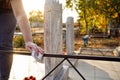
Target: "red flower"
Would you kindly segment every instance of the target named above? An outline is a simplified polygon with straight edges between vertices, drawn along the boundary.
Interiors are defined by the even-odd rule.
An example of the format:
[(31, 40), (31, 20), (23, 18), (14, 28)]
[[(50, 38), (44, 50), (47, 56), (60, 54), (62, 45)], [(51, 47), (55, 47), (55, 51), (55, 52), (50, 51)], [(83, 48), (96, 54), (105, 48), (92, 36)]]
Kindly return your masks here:
[(31, 76), (30, 75), (29, 79), (33, 79), (35, 77)]
[(32, 80), (36, 80), (35, 76)]
[(24, 80), (36, 80), (36, 78), (32, 76), (28, 76), (30, 77), (25, 77)]
[(29, 80), (29, 78), (27, 77), (25, 77), (24, 80)]

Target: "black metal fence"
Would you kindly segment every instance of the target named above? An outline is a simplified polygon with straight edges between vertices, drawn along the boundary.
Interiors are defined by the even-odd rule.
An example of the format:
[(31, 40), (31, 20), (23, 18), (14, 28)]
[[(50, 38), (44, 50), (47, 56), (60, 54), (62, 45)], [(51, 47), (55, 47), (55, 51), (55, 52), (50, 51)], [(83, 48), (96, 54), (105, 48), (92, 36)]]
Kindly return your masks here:
[[(90, 56), (82, 55), (69, 55), (55, 54), (44, 54), (43, 57), (47, 57), (56, 58), (63, 58), (63, 60), (60, 60), (62, 61), (58, 63), (49, 73), (45, 75), (42, 79), (43, 80), (53, 72), (58, 66), (62, 64), (65, 60), (68, 61), (68, 62), (74, 69), (79, 75), (83, 80), (86, 80), (82, 75), (77, 69), (70, 61), (69, 59), (79, 59), (92, 60), (96, 60), (105, 61), (109, 61), (120, 62), (120, 57), (114, 57), (100, 56), (95, 56), (91, 55), (93, 56), (88, 55)], [(20, 51), (6, 51), (0, 50), (1, 53), (7, 53), (5, 54), (10, 53), (21, 55), (24, 55), (31, 56), (31, 53), (30, 52)]]

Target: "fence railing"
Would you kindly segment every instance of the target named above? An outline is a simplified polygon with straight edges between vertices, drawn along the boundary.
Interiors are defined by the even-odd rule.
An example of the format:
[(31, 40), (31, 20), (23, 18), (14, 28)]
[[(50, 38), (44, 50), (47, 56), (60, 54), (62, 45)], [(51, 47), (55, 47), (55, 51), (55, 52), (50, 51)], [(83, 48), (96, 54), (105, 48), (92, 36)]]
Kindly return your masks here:
[[(90, 56), (82, 55), (70, 55), (56, 54), (44, 54), (43, 57), (59, 58), (63, 58), (64, 59), (60, 61), (50, 72), (45, 75), (42, 79), (43, 80), (48, 76), (57, 68), (66, 60), (73, 68), (79, 75), (83, 80), (87, 80), (83, 77), (85, 76), (82, 76), (82, 75), (77, 69), (71, 62), (69, 59), (79, 59), (92, 60), (108, 61), (120, 62), (120, 57), (115, 57), (101, 56), (95, 56), (91, 55), (93, 56), (88, 55)], [(27, 52), (19, 51), (4, 51), (0, 50), (0, 52), (5, 53), (3, 54), (7, 53), (5, 54), (10, 53), (11, 53), (19, 55), (22, 55), (31, 56), (31, 53)]]

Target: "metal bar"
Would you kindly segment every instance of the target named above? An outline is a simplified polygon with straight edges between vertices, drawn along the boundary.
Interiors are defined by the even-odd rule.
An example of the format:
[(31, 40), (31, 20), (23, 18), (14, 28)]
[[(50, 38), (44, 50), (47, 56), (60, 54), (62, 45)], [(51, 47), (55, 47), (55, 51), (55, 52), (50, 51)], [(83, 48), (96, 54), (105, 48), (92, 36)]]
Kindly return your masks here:
[[(66, 58), (79, 59), (93, 60), (109, 61), (111, 61), (120, 62), (120, 57), (116, 57), (106, 56), (95, 56), (91, 55), (93, 56), (88, 55), (90, 56), (82, 55), (69, 55), (55, 54), (44, 54), (43, 57), (48, 57), (61, 58)], [(31, 56), (31, 53), (26, 51), (15, 51), (7, 50), (9, 51), (1, 50), (0, 49), (0, 54), (1, 52), (4, 53), (11, 53), (21, 55), (26, 55)]]
[(49, 73), (45, 75), (46, 76), (41, 79), (43, 80), (48, 76), (60, 65), (65, 61), (65, 57), (61, 62), (52, 69)]
[(44, 54), (44, 57), (48, 57), (61, 58), (66, 58), (79, 59), (83, 59), (92, 60), (96, 60), (107, 61), (111, 61), (120, 62), (120, 57), (116, 57), (102, 56), (93, 56), (79, 55), (68, 55), (54, 54)]
[(86, 80), (82, 75), (77, 69), (70, 61), (68, 58), (66, 59), (69, 63), (74, 69), (82, 78), (84, 80)]
[(2, 54), (7, 53), (5, 54), (9, 53), (7, 54), (11, 53), (21, 55), (26, 55), (31, 56), (31, 53), (27, 51), (19, 51), (7, 50), (0, 50), (0, 54)]

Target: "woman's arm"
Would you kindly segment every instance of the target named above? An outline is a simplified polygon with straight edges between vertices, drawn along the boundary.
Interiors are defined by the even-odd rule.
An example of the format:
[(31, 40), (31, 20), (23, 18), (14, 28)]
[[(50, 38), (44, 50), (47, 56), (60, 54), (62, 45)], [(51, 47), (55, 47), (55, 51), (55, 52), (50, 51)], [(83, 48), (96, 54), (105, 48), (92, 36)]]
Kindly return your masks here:
[(25, 42), (32, 42), (32, 37), (30, 29), (30, 25), (27, 17), (22, 4), (22, 0), (11, 0), (11, 5), (15, 16), (18, 24), (20, 27), (20, 29), (23, 34), (23, 35)]
[(43, 53), (43, 52), (42, 48), (38, 47), (37, 45), (33, 43), (31, 29), (30, 31), (30, 26), (29, 21), (27, 17), (23, 7), (22, 0), (11, 0), (11, 5), (15, 16), (18, 24), (22, 33), (23, 33), (24, 41), (25, 39), (26, 48), (30, 51), (34, 50), (37, 54), (39, 52)]

